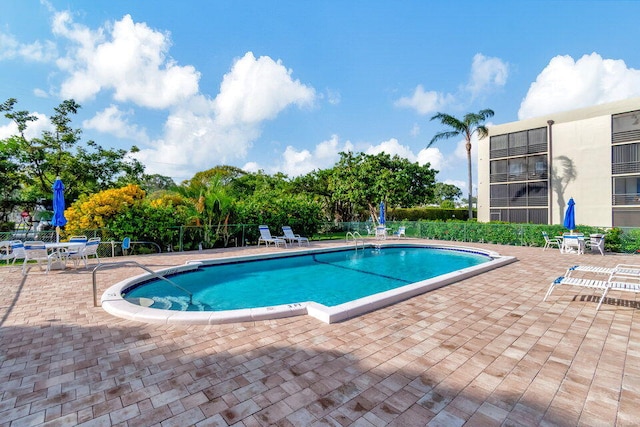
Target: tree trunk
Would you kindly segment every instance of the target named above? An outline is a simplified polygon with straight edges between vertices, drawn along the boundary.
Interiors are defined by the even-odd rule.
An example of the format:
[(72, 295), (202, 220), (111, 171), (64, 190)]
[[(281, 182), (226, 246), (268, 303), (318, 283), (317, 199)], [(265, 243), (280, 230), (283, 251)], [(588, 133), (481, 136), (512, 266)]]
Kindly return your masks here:
[(466, 145), (467, 156), (468, 164), (468, 219), (473, 219), (473, 213), (472, 192), (473, 194), (472, 187), (472, 173), (471, 150), (471, 145), (470, 140), (467, 140)]

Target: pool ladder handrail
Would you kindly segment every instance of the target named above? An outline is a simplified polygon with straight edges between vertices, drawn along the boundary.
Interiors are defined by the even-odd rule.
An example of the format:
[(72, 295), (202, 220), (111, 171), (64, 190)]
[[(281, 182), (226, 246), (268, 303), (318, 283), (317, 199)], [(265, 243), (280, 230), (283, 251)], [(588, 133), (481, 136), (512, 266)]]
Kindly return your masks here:
[(353, 238), (356, 251), (357, 251), (358, 247), (358, 241), (361, 241), (363, 250), (365, 248), (365, 244), (364, 240), (358, 231), (353, 231), (355, 232), (348, 232), (346, 233), (346, 237), (345, 239), (347, 244), (349, 242), (349, 238), (350, 236)]
[(139, 267), (146, 271), (156, 278), (167, 281), (170, 285), (177, 289), (186, 293), (189, 297), (189, 305), (192, 305), (193, 301), (193, 294), (186, 289), (160, 274), (139, 263), (135, 261), (129, 260), (130, 261), (125, 261), (109, 263), (100, 263), (94, 268), (92, 273), (93, 291), (93, 297), (94, 307), (98, 307), (97, 298), (97, 290), (96, 273), (104, 266), (117, 266), (134, 265)]

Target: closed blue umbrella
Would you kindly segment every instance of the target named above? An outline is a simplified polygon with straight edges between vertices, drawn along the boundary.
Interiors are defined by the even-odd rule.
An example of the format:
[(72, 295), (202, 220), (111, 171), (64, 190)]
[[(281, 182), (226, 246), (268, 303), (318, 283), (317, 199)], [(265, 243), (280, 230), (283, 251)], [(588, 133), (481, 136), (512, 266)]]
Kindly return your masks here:
[(563, 226), (572, 232), (575, 228), (575, 203), (573, 199), (574, 198), (570, 198), (567, 204), (567, 208), (565, 214)]
[(385, 220), (385, 206), (384, 202), (381, 202), (380, 205), (379, 221), (380, 225), (384, 225), (386, 221)]
[(53, 185), (53, 212), (52, 225), (56, 227), (56, 241), (59, 241), (59, 237), (60, 231), (59, 227), (62, 227), (66, 225), (67, 221), (64, 215), (65, 206), (64, 193), (64, 186), (62, 181), (57, 177)]

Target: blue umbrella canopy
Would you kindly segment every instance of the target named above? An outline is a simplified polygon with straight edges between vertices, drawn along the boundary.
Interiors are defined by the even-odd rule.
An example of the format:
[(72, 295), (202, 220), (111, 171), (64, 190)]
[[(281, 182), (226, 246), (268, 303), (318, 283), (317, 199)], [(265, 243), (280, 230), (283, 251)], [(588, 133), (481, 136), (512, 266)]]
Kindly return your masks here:
[(564, 223), (563, 222), (564, 227), (572, 231), (576, 228), (575, 225), (575, 203), (573, 199), (574, 198), (570, 198), (567, 204), (567, 208), (565, 212)]
[(385, 206), (384, 202), (381, 202), (380, 205), (379, 221), (380, 225), (384, 225), (386, 221), (385, 220)]
[(64, 184), (58, 177), (53, 184), (53, 210), (54, 212), (52, 220), (52, 225), (56, 227), (66, 226), (67, 221), (64, 215), (65, 206), (64, 193)]

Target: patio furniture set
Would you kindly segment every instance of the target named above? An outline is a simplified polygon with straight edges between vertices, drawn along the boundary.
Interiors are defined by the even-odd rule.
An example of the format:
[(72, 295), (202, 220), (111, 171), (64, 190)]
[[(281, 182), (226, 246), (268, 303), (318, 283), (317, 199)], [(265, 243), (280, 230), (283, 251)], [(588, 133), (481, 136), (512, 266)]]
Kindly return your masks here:
[(78, 268), (81, 261), (84, 263), (84, 267), (87, 267), (89, 257), (95, 257), (100, 262), (97, 250), (100, 243), (100, 237), (90, 238), (83, 236), (72, 236), (69, 241), (45, 243), (44, 241), (24, 241), (18, 240), (4, 241), (0, 242), (0, 260), (4, 260), (8, 264), (14, 266), (17, 260), (23, 260), (22, 267), (22, 274), (26, 275), (32, 264), (29, 262), (33, 261), (42, 270), (44, 266), (46, 274), (52, 269), (65, 269), (68, 261), (73, 261), (74, 268)]

